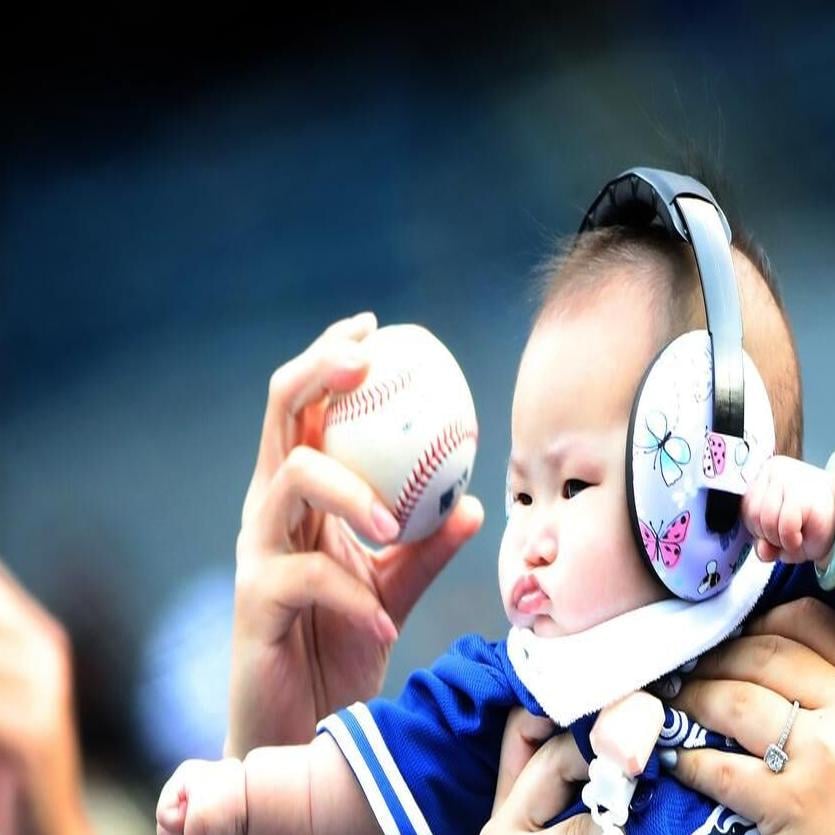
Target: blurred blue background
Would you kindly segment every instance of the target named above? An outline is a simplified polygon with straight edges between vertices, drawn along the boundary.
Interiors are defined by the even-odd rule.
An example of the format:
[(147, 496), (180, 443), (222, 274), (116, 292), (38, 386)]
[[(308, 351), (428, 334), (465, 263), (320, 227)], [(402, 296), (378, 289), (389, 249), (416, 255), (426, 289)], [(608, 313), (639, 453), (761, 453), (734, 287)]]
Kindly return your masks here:
[(431, 661), (457, 633), (474, 630), (498, 637), (506, 628), (497, 593), (495, 561), (503, 523), (503, 493), (513, 379), (533, 307), (532, 271), (557, 236), (575, 230), (583, 210), (606, 179), (634, 163), (675, 166), (688, 148), (715, 160), (732, 187), (730, 202), (771, 255), (796, 332), (804, 376), (808, 459), (822, 465), (832, 446), (835, 284), (832, 280), (835, 119), (835, 13), (819, 8), (791, 14), (748, 4), (679, 11), (651, 2), (626, 13), (616, 3), (566, 9), (465, 6), (381, 16), (367, 10), (254, 21), (241, 15), (208, 20), (128, 18), (69, 25), (55, 45), (40, 38), (40, 20), (24, 20), (7, 35), (19, 48), (3, 59), (5, 76), (0, 245), (0, 551), (21, 579), (67, 622), (75, 639), (87, 750), (138, 792), (156, 793), (158, 776), (183, 755), (216, 753), (222, 733), (235, 537), (260, 430), (269, 374), (338, 317), (371, 308), (383, 323), (414, 321), (428, 326), (453, 350), (470, 381), (480, 418), (480, 447), (472, 487), (488, 509), (484, 529), (437, 581), (411, 618), (394, 653), (387, 692), (398, 690), (410, 668)]

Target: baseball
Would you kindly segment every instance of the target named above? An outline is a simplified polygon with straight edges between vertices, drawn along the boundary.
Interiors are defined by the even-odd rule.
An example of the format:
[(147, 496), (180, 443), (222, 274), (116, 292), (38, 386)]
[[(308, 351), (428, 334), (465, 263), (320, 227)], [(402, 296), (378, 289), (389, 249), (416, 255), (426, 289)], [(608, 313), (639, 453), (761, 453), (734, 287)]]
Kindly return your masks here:
[(471, 476), (477, 443), (477, 423), (472, 395), (462, 370), (446, 346), (424, 327), (412, 324), (384, 326), (367, 337), (363, 344), (369, 351), (370, 363), (368, 375), (362, 385), (353, 391), (333, 395), (325, 414), (324, 451), (368, 481), (400, 523), (399, 541), (408, 542), (424, 538), (438, 529), (467, 487)]

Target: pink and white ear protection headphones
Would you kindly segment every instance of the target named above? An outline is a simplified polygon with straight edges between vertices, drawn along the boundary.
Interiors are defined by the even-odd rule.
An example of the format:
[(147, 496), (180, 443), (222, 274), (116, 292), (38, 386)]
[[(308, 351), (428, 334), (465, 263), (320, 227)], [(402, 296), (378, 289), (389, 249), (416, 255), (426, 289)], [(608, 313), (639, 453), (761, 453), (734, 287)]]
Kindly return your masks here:
[(751, 537), (738, 518), (741, 497), (765, 460), (773, 454), (775, 439), (772, 413), (763, 380), (742, 347), (742, 322), (737, 285), (731, 257), (729, 224), (709, 190), (694, 178), (652, 168), (632, 168), (607, 184), (587, 212), (579, 232), (614, 225), (663, 228), (668, 234), (693, 246), (705, 305), (708, 330), (696, 330), (682, 335), (666, 346), (649, 366), (635, 396), (629, 424), (626, 449), (626, 484), (632, 528), (639, 548), (666, 587), (680, 599), (703, 600), (725, 589), (751, 551)]

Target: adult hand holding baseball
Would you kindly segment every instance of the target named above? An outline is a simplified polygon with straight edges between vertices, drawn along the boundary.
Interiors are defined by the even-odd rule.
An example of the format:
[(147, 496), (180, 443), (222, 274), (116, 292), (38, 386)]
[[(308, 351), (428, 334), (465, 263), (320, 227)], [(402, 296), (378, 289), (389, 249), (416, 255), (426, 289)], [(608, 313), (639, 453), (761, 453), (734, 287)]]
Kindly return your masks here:
[(408, 542), (426, 538), (440, 527), (470, 483), (477, 442), (477, 423), (473, 401), (465, 376), (449, 350), (429, 330), (413, 324), (387, 326), (370, 334), (363, 343), (371, 366), (363, 383), (353, 391), (333, 394), (325, 415), (324, 450), (369, 483), (399, 524), (399, 541)]
[[(241, 756), (256, 745), (304, 743), (312, 737), (317, 719), (352, 701), (369, 698), (379, 692), (393, 639), (415, 602), (460, 546), (480, 529), (483, 513), (476, 499), (464, 496), (438, 531), (420, 543), (395, 542), (401, 527), (366, 480), (322, 452), (325, 415), (332, 393), (351, 392), (366, 379), (370, 360), (362, 342), (377, 329), (374, 314), (365, 313), (333, 324), (303, 352), (273, 373), (255, 470), (245, 499), (237, 548), (236, 596), (229, 729), (226, 752)], [(387, 547), (376, 553), (362, 545), (351, 529), (366, 539)]]

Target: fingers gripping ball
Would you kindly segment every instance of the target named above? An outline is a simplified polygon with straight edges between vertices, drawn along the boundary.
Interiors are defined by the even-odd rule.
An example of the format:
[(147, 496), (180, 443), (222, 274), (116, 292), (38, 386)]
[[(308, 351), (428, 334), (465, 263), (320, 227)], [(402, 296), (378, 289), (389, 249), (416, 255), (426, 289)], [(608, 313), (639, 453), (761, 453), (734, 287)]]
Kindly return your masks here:
[(369, 336), (363, 344), (370, 356), (369, 374), (363, 384), (352, 392), (334, 395), (325, 414), (324, 451), (365, 479), (383, 500), (400, 524), (400, 541), (410, 542), (426, 537), (439, 528), (469, 484), (477, 445), (477, 423), (472, 396), (462, 370), (448, 349), (425, 328), (410, 324), (383, 327)]

